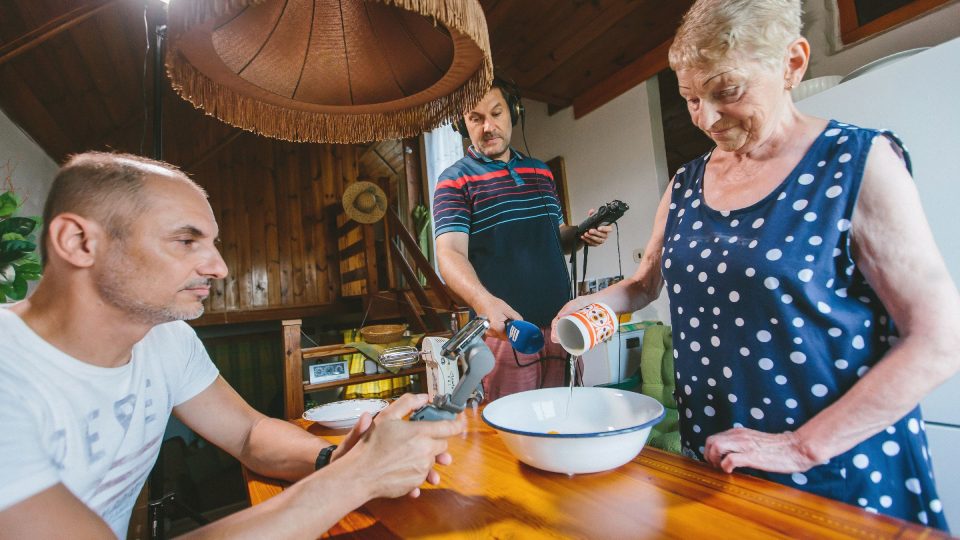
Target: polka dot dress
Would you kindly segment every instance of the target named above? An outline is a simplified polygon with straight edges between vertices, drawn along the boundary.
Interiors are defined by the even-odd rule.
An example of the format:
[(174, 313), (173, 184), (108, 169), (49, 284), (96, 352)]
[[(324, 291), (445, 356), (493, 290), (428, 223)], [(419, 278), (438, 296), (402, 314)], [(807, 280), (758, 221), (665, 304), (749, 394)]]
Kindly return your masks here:
[[(867, 155), (878, 134), (900, 143), (893, 135), (831, 121), (798, 165), (772, 193), (747, 208), (730, 211), (713, 211), (703, 201), (702, 180), (709, 153), (677, 170), (666, 229), (662, 267), (672, 311), (678, 403), (684, 453), (702, 460), (706, 436), (740, 426), (771, 433), (795, 430), (849, 390), (883, 356), (897, 337), (889, 316), (853, 261), (850, 243), (851, 220)], [(746, 471), (778, 482), (889, 515), (946, 530), (946, 524), (935, 486), (919, 406), (890, 427), (825, 464), (803, 473), (783, 474)]]

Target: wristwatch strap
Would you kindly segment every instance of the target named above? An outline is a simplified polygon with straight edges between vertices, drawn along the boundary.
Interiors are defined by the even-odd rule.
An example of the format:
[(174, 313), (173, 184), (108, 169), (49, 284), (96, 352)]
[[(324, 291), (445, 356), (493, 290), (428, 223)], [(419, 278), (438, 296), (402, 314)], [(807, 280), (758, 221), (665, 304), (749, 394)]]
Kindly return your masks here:
[(338, 445), (330, 445), (321, 449), (316, 459), (315, 464), (315, 470), (318, 470), (326, 466), (330, 463), (333, 453), (336, 449)]

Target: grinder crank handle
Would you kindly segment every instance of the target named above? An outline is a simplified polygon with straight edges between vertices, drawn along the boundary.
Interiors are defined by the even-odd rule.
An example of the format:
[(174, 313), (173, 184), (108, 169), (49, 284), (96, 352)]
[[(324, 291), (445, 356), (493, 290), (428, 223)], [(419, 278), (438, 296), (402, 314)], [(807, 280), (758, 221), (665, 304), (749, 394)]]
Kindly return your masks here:
[(478, 339), (468, 347), (464, 353), (467, 369), (452, 395), (437, 396), (433, 403), (429, 403), (411, 414), (410, 421), (422, 421), (453, 420), (459, 412), (463, 411), (467, 402), (484, 377), (493, 369), (495, 362), (493, 354), (483, 341)]
[(482, 341), (479, 341), (469, 348), (466, 353), (467, 368), (462, 379), (455, 389), (450, 399), (450, 404), (462, 411), (467, 401), (477, 387), (481, 385), (482, 379), (495, 367), (495, 359), (491, 351)]

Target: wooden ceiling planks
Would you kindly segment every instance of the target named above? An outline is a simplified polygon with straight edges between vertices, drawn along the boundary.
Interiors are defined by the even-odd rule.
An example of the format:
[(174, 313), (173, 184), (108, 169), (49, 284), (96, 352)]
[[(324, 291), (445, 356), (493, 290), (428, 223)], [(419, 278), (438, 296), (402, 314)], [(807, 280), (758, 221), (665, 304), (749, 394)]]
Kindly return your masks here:
[(486, 0), (481, 3), (488, 17), (494, 63), (499, 72), (516, 82), (524, 96), (551, 104), (551, 112), (575, 103), (589, 103), (590, 107), (574, 113), (579, 117), (623, 93), (625, 81), (632, 81), (631, 87), (642, 82), (656, 72), (641, 78), (635, 76), (643, 71), (635, 67), (623, 72), (632, 66), (665, 66), (666, 55), (663, 43), (673, 35), (683, 13), (692, 4), (692, 0), (575, 0), (551, 1)]
[[(145, 34), (142, 3), (117, 0), (7, 0), (0, 3), (0, 106), (59, 162), (71, 153), (89, 149), (112, 149), (135, 152), (151, 147), (150, 118), (144, 118), (144, 84), (148, 98), (152, 90), (152, 71), (148, 60), (147, 81), (143, 81)], [(664, 65), (663, 43), (673, 34), (680, 16), (693, 0), (480, 0), (488, 21), (495, 66), (519, 85), (525, 97), (547, 102), (552, 112), (573, 104), (578, 118), (647, 78), (651, 68)], [(168, 157), (182, 167), (191, 166), (232, 144), (237, 131), (185, 106), (167, 90), (165, 98), (165, 133)], [(361, 155), (361, 162), (379, 177), (402, 170), (402, 154), (376, 150), (388, 163), (375, 164), (377, 156)], [(189, 142), (179, 142), (189, 132)], [(3, 61), (5, 52), (15, 54)]]

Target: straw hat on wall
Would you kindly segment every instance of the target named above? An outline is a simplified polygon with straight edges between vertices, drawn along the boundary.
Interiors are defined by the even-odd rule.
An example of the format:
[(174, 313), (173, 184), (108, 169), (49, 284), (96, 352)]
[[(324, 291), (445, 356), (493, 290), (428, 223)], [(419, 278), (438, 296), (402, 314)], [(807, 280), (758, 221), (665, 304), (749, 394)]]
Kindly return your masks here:
[(384, 191), (374, 183), (367, 181), (355, 181), (347, 187), (342, 198), (343, 210), (349, 218), (364, 224), (371, 224), (383, 218), (386, 212), (388, 203)]

